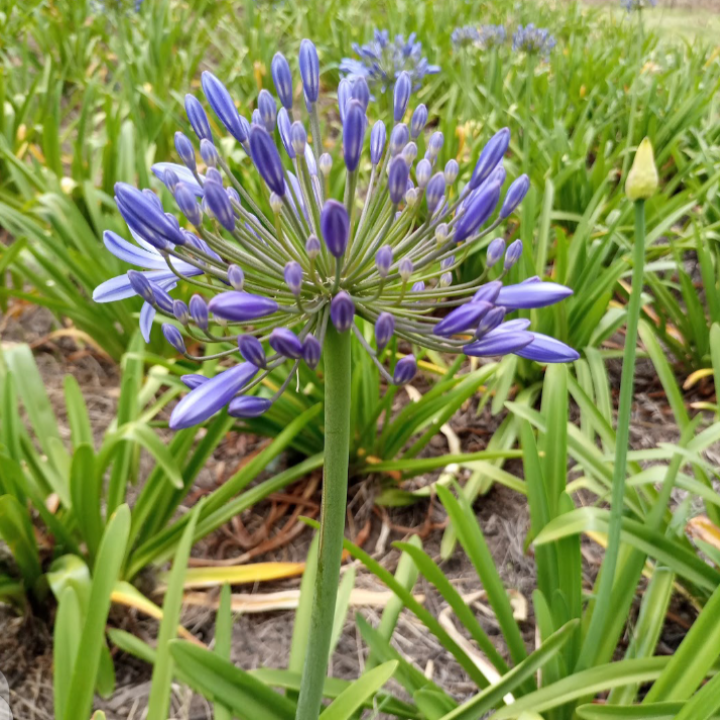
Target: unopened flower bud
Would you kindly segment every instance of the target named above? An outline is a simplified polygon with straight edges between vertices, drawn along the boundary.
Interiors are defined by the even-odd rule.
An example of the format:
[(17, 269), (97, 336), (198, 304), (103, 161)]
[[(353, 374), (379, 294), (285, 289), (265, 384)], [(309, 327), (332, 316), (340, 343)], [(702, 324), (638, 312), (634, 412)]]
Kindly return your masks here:
[(626, 196), (632, 201), (645, 200), (655, 194), (659, 185), (659, 178), (651, 142), (646, 136), (639, 145), (634, 158), (632, 166), (626, 180), (625, 189)]
[(328, 153), (322, 153), (318, 161), (318, 166), (321, 173), (326, 177), (330, 174), (332, 167), (332, 156)]
[(320, 254), (321, 250), (321, 245), (319, 239), (314, 235), (310, 235), (306, 242), (306, 253), (310, 259), (314, 259)]
[(514, 266), (522, 255), (523, 247), (522, 240), (518, 239), (511, 243), (505, 254), (504, 267), (507, 270)]

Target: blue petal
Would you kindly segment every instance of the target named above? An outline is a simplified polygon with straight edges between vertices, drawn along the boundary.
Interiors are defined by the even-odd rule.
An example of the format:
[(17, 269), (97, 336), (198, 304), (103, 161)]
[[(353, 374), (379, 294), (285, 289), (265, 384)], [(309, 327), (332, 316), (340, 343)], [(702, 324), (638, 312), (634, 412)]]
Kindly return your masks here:
[(150, 343), (150, 334), (156, 312), (155, 308), (146, 301), (143, 305), (140, 315), (140, 320), (139, 324), (141, 333), (146, 343)]
[(165, 170), (170, 169), (174, 171), (180, 181), (188, 185), (191, 190), (198, 196), (203, 196), (204, 192), (203, 188), (198, 182), (190, 169), (183, 165), (167, 162), (160, 162), (153, 165), (151, 169), (156, 176), (163, 182)]
[[(117, 301), (129, 298), (135, 296), (136, 294), (131, 285), (127, 275), (120, 275), (107, 281), (96, 287), (93, 293), (93, 301), (100, 303), (104, 303)], [(164, 285), (167, 281), (176, 282), (177, 278), (173, 272), (169, 270), (164, 271), (160, 270), (151, 270), (143, 274), (150, 280)], [(196, 275), (203, 271), (193, 268)]]
[(544, 282), (533, 281), (529, 282), (506, 286), (501, 289), (495, 304), (504, 306), (509, 310), (542, 308), (560, 301), (572, 295), (573, 291), (569, 288), (553, 282)]
[(147, 269), (167, 269), (167, 265), (164, 259), (157, 251), (151, 252), (141, 248), (127, 241), (112, 231), (105, 231), (103, 235), (103, 241), (106, 248), (116, 257), (130, 264)]
[(515, 354), (521, 357), (543, 363), (556, 363), (573, 362), (581, 357), (578, 352), (564, 343), (556, 339), (540, 333), (532, 332), (533, 340), (529, 345), (515, 352)]

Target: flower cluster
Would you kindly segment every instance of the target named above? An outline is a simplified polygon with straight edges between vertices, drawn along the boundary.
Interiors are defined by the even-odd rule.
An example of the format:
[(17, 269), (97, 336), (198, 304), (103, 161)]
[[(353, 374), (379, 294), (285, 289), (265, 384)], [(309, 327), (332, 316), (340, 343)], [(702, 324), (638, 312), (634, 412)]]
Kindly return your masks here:
[[(139, 322), (147, 340), (157, 312), (167, 318), (161, 328), (168, 342), (187, 358), (198, 361), (240, 354), (243, 360), (209, 379), (199, 373), (182, 377), (192, 391), (176, 406), (169, 423), (176, 429), (200, 423), (227, 405), (231, 416), (254, 417), (268, 410), (297, 372), (301, 362), (314, 369), (320, 362), (326, 332), (353, 333), (388, 383), (403, 384), (413, 379), (418, 365), (410, 352), (394, 363), (397, 352), (385, 352), (395, 337), (407, 352), (412, 346), (476, 357), (514, 354), (541, 362), (573, 361), (578, 353), (557, 340), (529, 330), (530, 320), (508, 318), (514, 310), (545, 307), (572, 294), (566, 287), (534, 277), (516, 285), (503, 285), (502, 279), (522, 255), (522, 243), (496, 238), (487, 245), (487, 271), (472, 281), (454, 284), (454, 273), (469, 252), (513, 213), (529, 189), (528, 176), (515, 178), (501, 199), (506, 176), (502, 161), (511, 137), (507, 127), (496, 133), (482, 150), (467, 185), (456, 187), (460, 167), (454, 159), (439, 167), (438, 158), (444, 139), (441, 132), (425, 133), (428, 109), (421, 104), (409, 109), (413, 80), (408, 72), (400, 72), (393, 93), (393, 123), (377, 120), (371, 125), (366, 113), (370, 95), (366, 81), (359, 77), (340, 94), (343, 145), (336, 158), (323, 151), (318, 119), (319, 63), (314, 44), (304, 39), (300, 51), (300, 69), (313, 143), (293, 104), (293, 80), (287, 60), (278, 52), (272, 62), (272, 74), (280, 103), (263, 89), (251, 124), (239, 114), (229, 92), (216, 76), (204, 71), (201, 84), (208, 103), (221, 124), (247, 153), (268, 190), (266, 203), (253, 198), (231, 172), (201, 101), (189, 94), (185, 101), (186, 113), (199, 143), (200, 164), (193, 141), (178, 131), (174, 145), (183, 164), (159, 163), (152, 170), (168, 189), (187, 222), (182, 227), (153, 191), (117, 183), (115, 200), (136, 244), (107, 231), (103, 242), (113, 255), (140, 268), (101, 284), (93, 295), (98, 303), (139, 295), (145, 302)], [(293, 365), (283, 386), (272, 397), (250, 394), (272, 370), (288, 360)], [(344, 203), (329, 197), (329, 173), (341, 156), (345, 181)], [(368, 134), (370, 174), (362, 208), (355, 190)], [(188, 352), (186, 341), (231, 344), (213, 356), (198, 357)], [(188, 303), (169, 294), (180, 280), (196, 290)], [(360, 319), (374, 328), (374, 342), (357, 326)], [(276, 131), (281, 141), (283, 157), (275, 142)]]
[(648, 8), (657, 6), (657, 0), (620, 0), (621, 6), (629, 13), (636, 11), (641, 11)]
[(507, 34), (504, 25), (491, 25), (481, 25), (479, 42), (482, 47), (488, 49), (504, 44), (507, 38)]
[(143, 4), (144, 0), (91, 0), (90, 7), (91, 12), (97, 14), (120, 13), (129, 13), (131, 9), (135, 13), (139, 13)]
[(523, 51), (529, 54), (533, 54), (547, 56), (556, 45), (556, 41), (553, 35), (545, 28), (538, 28), (531, 23), (526, 26), (520, 25), (513, 35), (513, 50), (518, 51)]
[(466, 26), (458, 27), (454, 29), (451, 35), (451, 41), (456, 48), (465, 48), (479, 43), (480, 39), (480, 32), (475, 26), (467, 25)]
[(402, 72), (407, 72), (411, 79), (414, 91), (420, 87), (425, 76), (440, 73), (440, 66), (429, 65), (427, 59), (422, 54), (422, 43), (416, 40), (416, 34), (412, 33), (405, 42), (403, 35), (398, 35), (391, 41), (387, 30), (379, 30), (375, 29), (373, 41), (361, 46), (354, 42), (352, 48), (359, 58), (342, 58), (339, 70), (347, 77), (363, 77), (371, 90), (384, 93), (391, 89)]

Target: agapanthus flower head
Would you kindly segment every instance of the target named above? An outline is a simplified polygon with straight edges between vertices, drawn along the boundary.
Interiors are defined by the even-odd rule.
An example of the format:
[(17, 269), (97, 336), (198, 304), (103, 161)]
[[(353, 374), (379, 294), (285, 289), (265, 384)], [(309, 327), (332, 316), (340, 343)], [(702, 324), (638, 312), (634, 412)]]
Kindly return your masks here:
[[(226, 406), (230, 415), (249, 419), (269, 410), (304, 364), (312, 370), (321, 364), (327, 333), (352, 333), (388, 383), (407, 384), (417, 374), (416, 350), (484, 357), (512, 353), (543, 362), (567, 362), (578, 355), (562, 343), (531, 331), (527, 320), (510, 318), (514, 310), (540, 308), (567, 298), (568, 288), (534, 278), (516, 285), (503, 285), (503, 278), (523, 253), (519, 239), (506, 248), (501, 238), (489, 243), (487, 264), (499, 278), (488, 282), (486, 275), (455, 285), (453, 274), (464, 257), (500, 225), (524, 197), (530, 182), (525, 175), (513, 181), (501, 202), (505, 172), (502, 163), (510, 132), (502, 129), (488, 143), (476, 163), (472, 179), (462, 194), (456, 186), (460, 166), (453, 159), (442, 168), (437, 160), (445, 138), (438, 130), (425, 140), (426, 157), (415, 163), (428, 109), (414, 104), (408, 82), (400, 87), (389, 123), (390, 137), (380, 119), (370, 129), (364, 85), (347, 86), (342, 141), (325, 152), (317, 121), (319, 62), (314, 46), (306, 40), (301, 47), (300, 66), (309, 117), (291, 116), (286, 104), (293, 79), (282, 57), (274, 58), (274, 81), (283, 96), (276, 118), (281, 145), (269, 123), (278, 101), (266, 90), (252, 127), (237, 114), (230, 93), (215, 76), (203, 75), (203, 89), (210, 107), (231, 136), (244, 147), (268, 191), (254, 197), (238, 182), (225, 157), (226, 144), (212, 138), (204, 104), (191, 95), (185, 102), (198, 142), (178, 133), (175, 145), (183, 164), (157, 163), (152, 172), (171, 190), (184, 225), (164, 209), (159, 195), (118, 182), (115, 198), (135, 243), (108, 231), (103, 238), (108, 251), (135, 268), (100, 285), (93, 295), (98, 303), (138, 296), (144, 300), (139, 323), (147, 341), (157, 313), (163, 316), (162, 333), (173, 348), (190, 360), (221, 359), (223, 370), (210, 379), (197, 372), (182, 378), (191, 391), (173, 410), (170, 427), (181, 428), (200, 423)], [(346, 167), (343, 200), (330, 196), (330, 186), (318, 172), (325, 174), (334, 163)], [(275, 395), (255, 394), (264, 379), (283, 363), (292, 364)], [(188, 303), (171, 295), (178, 282), (195, 290)], [(195, 356), (189, 351), (205, 342), (219, 349), (215, 354)], [(209, 167), (201, 175), (194, 163), (198, 146)], [(372, 170), (369, 181), (363, 174), (362, 153), (368, 153)], [(371, 345), (361, 325), (374, 327), (375, 343)], [(383, 352), (392, 340), (401, 356)], [(413, 132), (401, 122), (411, 112)], [(370, 143), (363, 142), (369, 128)]]
[(358, 58), (342, 58), (339, 70), (347, 77), (359, 76), (364, 78), (372, 91), (384, 93), (393, 87), (402, 73), (407, 71), (413, 91), (419, 89), (425, 76), (440, 73), (440, 66), (430, 65), (423, 55), (422, 43), (416, 40), (416, 34), (412, 33), (407, 40), (401, 35), (397, 35), (392, 41), (387, 30), (380, 30), (375, 29), (373, 40), (363, 45), (354, 43), (352, 48)]
[(513, 36), (513, 50), (525, 52), (529, 54), (547, 56), (557, 43), (554, 37), (548, 29), (536, 27), (534, 24), (530, 23), (525, 26), (519, 25)]
[(505, 43), (507, 39), (507, 33), (505, 27), (502, 25), (487, 24), (480, 27), (478, 42), (485, 50), (500, 46)]
[(657, 6), (657, 0), (620, 0), (621, 6), (629, 13), (636, 11), (642, 11), (642, 10)]
[(451, 35), (452, 44), (457, 48), (468, 48), (478, 43), (480, 39), (480, 33), (476, 26), (470, 25), (466, 25), (464, 26), (455, 28)]

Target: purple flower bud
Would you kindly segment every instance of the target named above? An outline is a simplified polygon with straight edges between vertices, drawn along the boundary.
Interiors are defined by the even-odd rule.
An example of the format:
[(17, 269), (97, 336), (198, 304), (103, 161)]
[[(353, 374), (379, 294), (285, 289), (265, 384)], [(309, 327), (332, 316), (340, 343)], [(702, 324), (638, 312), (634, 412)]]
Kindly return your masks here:
[(438, 323), (432, 330), (435, 335), (448, 337), (455, 334), (463, 332), (475, 327), (478, 323), (493, 307), (490, 303), (481, 301), (479, 302), (469, 302), (453, 310)]
[(236, 204), (239, 206), (241, 205), (241, 201), (238, 191), (231, 187), (226, 188), (226, 193), (232, 204)]
[(455, 263), (455, 256), (451, 255), (441, 261), (441, 270), (450, 270)]
[(496, 301), (509, 309), (532, 309), (544, 307), (554, 304), (572, 295), (573, 291), (568, 287), (552, 282), (533, 282), (510, 285), (502, 288)]
[(285, 179), (283, 166), (276, 146), (271, 136), (262, 127), (254, 126), (250, 132), (250, 150), (252, 159), (263, 179), (271, 190), (281, 197), (285, 194)]
[(251, 335), (240, 335), (237, 340), (239, 350), (242, 356), (246, 361), (251, 363), (259, 368), (267, 368), (267, 363), (265, 353), (261, 342), (255, 337)]
[(172, 304), (172, 312), (174, 316), (179, 322), (185, 326), (189, 323), (190, 317), (188, 306), (185, 302), (179, 299), (175, 299)]
[(178, 130), (175, 134), (174, 139), (176, 151), (181, 160), (190, 170), (194, 171), (196, 168), (196, 163), (194, 147), (188, 137)]
[(202, 73), (201, 80), (203, 91), (212, 109), (218, 118), (232, 136), (241, 144), (246, 142), (248, 129), (245, 125), (246, 121), (240, 117), (228, 90), (212, 73), (206, 71)]
[(490, 176), (489, 181), (496, 182), (502, 187), (505, 182), (507, 173), (501, 162), (495, 169)]
[(402, 149), (401, 155), (410, 169), (414, 162), (416, 158), (418, 153), (418, 149), (416, 143), (411, 141)]
[(503, 257), (506, 245), (503, 237), (497, 237), (488, 246), (486, 260), (487, 267), (492, 267)]
[(278, 96), (282, 105), (288, 110), (292, 110), (293, 100), (293, 86), (291, 70), (287, 61), (283, 54), (278, 51), (274, 56), (271, 65), (271, 73)]
[(291, 122), (287, 110), (282, 106), (277, 116), (277, 124), (282, 143), (290, 159), (295, 159), (296, 153), (292, 144), (291, 129)]
[(500, 214), (500, 218), (504, 219), (510, 216), (520, 204), (528, 192), (530, 185), (530, 181), (527, 175), (524, 174), (519, 177), (510, 185), (501, 208)]
[(182, 399), (175, 408), (172, 413), (169, 424), (172, 429), (183, 429), (203, 422), (227, 405), (237, 393), (257, 372), (257, 367), (248, 362), (234, 366), (201, 384)]
[(328, 177), (331, 171), (332, 167), (332, 158), (329, 153), (326, 152), (321, 154), (318, 162), (320, 171), (325, 177)]
[(373, 126), (371, 132), (370, 146), (371, 160), (372, 165), (375, 166), (379, 164), (382, 156), (386, 141), (386, 130), (385, 125), (381, 120), (377, 120)]
[(362, 105), (363, 113), (366, 111), (370, 100), (370, 91), (367, 82), (363, 76), (357, 76), (351, 84), (350, 93), (351, 98), (357, 100)]
[(227, 280), (234, 290), (242, 291), (245, 279), (243, 270), (237, 264), (230, 264), (227, 269)]
[(209, 322), (209, 315), (207, 303), (202, 296), (196, 294), (192, 296), (189, 304), (190, 314), (196, 325), (203, 330), (207, 330)]
[(398, 273), (403, 281), (406, 282), (411, 276), (414, 270), (413, 262), (410, 258), (406, 256), (401, 259), (398, 266)]
[(150, 285), (152, 290), (153, 304), (162, 312), (168, 315), (173, 315), (173, 300), (167, 291), (155, 282), (150, 281)]
[(293, 150), (294, 150), (297, 156), (302, 156), (305, 154), (307, 143), (307, 133), (302, 123), (298, 121), (295, 121), (290, 128), (290, 138)]
[[(170, 192), (174, 193), (179, 181), (177, 173), (171, 168), (166, 168), (162, 174), (162, 180)], [(158, 197), (153, 194), (152, 192), (153, 197)]]
[(135, 270), (128, 270), (127, 275), (128, 279), (132, 288), (138, 296), (140, 296), (147, 303), (154, 304), (153, 290), (150, 282), (143, 273)]
[(285, 357), (293, 359), (301, 359), (303, 350), (302, 343), (295, 333), (287, 328), (275, 328), (272, 332), (269, 338), (269, 344), (277, 353)]
[(237, 291), (229, 291), (213, 296), (208, 305), (209, 310), (216, 316), (229, 321), (244, 322), (253, 320), (270, 315), (278, 310), (278, 305), (276, 301), (270, 298)]
[(161, 199), (149, 188), (146, 188), (142, 190), (143, 195), (153, 202), (159, 210), (164, 212), (164, 210)]
[(251, 125), (259, 127), (265, 129), (260, 110), (257, 108), (253, 110), (251, 117)]
[(531, 343), (515, 353), (521, 357), (541, 363), (557, 363), (572, 362), (579, 359), (580, 355), (577, 351), (556, 339), (540, 333), (532, 332), (530, 334), (533, 338)]
[(176, 188), (174, 194), (175, 200), (180, 210), (191, 223), (195, 226), (199, 226), (202, 222), (202, 215), (201, 210), (194, 192), (184, 183), (179, 183)]
[(348, 78), (342, 78), (339, 84), (337, 93), (338, 95), (338, 106), (341, 122), (344, 123), (347, 105), (352, 98), (352, 84)]
[(301, 43), (299, 55), (299, 63), (305, 96), (310, 103), (316, 103), (319, 93), (319, 77), (320, 71), (317, 51), (314, 44), (309, 39), (304, 39)]
[(446, 163), (444, 171), (444, 175), (447, 185), (452, 185), (455, 181), (459, 173), (459, 164), (455, 159), (451, 159)]
[(446, 272), (440, 275), (439, 282), (440, 287), (449, 287), (452, 283), (453, 277), (451, 272)]
[(217, 167), (219, 159), (219, 156), (216, 148), (212, 141), (203, 138), (200, 143), (200, 152), (204, 162), (209, 167)]
[(354, 304), (348, 293), (344, 291), (340, 291), (332, 298), (330, 312), (332, 322), (338, 332), (346, 332), (353, 326), (355, 310)]
[(429, 180), (426, 190), (426, 200), (428, 211), (433, 214), (440, 201), (445, 194), (446, 186), (445, 178), (442, 172), (438, 172)]
[(207, 139), (212, 141), (212, 136), (207, 115), (201, 104), (193, 95), (187, 94), (185, 97), (185, 108), (188, 119), (195, 133), (199, 139)]
[(383, 245), (377, 252), (375, 257), (376, 267), (381, 278), (386, 278), (389, 273), (390, 266), (392, 265), (393, 259), (393, 251), (392, 247), (388, 245)]
[(180, 353), (185, 353), (186, 350), (184, 340), (181, 333), (177, 327), (168, 323), (162, 323), (162, 331), (169, 344)]
[(190, 389), (192, 390), (198, 387), (209, 379), (205, 376), (198, 374), (187, 374), (180, 377), (181, 381)]
[(415, 376), (417, 372), (417, 364), (414, 356), (408, 355), (398, 361), (395, 367), (393, 378), (394, 383), (399, 386), (409, 383)]
[[(488, 333), (491, 332), (500, 326), (505, 317), (506, 309), (501, 306), (495, 306), (489, 310), (481, 318), (476, 329), (476, 338), (480, 339)], [(478, 303), (485, 301), (479, 301)]]
[(440, 153), (444, 143), (444, 136), (441, 131), (437, 131), (432, 134), (429, 141), (428, 140), (427, 152), (430, 158), (434, 161)]
[(347, 248), (349, 233), (349, 218), (344, 205), (337, 200), (331, 199), (325, 203), (322, 210), (320, 222), (322, 235), (329, 252), (336, 258), (341, 257)]
[(412, 81), (408, 72), (404, 71), (399, 74), (396, 80), (394, 89), (393, 106), (394, 118), (395, 122), (400, 122), (403, 118), (406, 112), (412, 88)]
[(488, 142), (483, 149), (478, 159), (469, 183), (469, 189), (474, 190), (489, 176), (501, 161), (509, 145), (510, 139), (510, 130), (507, 128), (503, 128), (494, 135)]
[(353, 172), (357, 169), (362, 151), (366, 124), (366, 118), (361, 104), (355, 100), (351, 100), (346, 107), (345, 119), (343, 125), (343, 142), (344, 158), (346, 166), (349, 172)]
[(208, 206), (213, 215), (223, 227), (229, 232), (233, 232), (235, 228), (235, 214), (231, 202), (222, 185), (214, 182), (206, 182), (205, 187), (205, 197)]
[(306, 144), (305, 149), (305, 161), (307, 165), (309, 172), (311, 176), (317, 176), (317, 165), (315, 159), (315, 157), (309, 144)]
[(270, 409), (272, 403), (270, 399), (253, 396), (239, 396), (231, 400), (228, 407), (228, 413), (231, 417), (242, 418), (255, 418), (260, 416)]
[[(181, 245), (184, 244), (184, 239), (178, 227), (168, 219), (155, 202), (151, 200), (142, 192), (126, 183), (119, 182), (114, 185), (116, 196), (116, 203), (123, 217), (132, 229), (138, 229), (141, 235), (152, 244), (153, 239), (158, 243), (158, 239)], [(155, 238), (147, 237), (143, 231), (147, 227), (150, 231), (149, 235), (156, 234)]]
[(431, 177), (432, 171), (432, 165), (428, 159), (421, 159), (416, 166), (415, 174), (417, 182), (419, 188), (424, 189), (427, 185)]
[(394, 157), (401, 153), (403, 149), (409, 140), (409, 132), (407, 126), (403, 123), (395, 125), (390, 136), (389, 150), (392, 157)]
[(393, 315), (387, 312), (383, 312), (379, 315), (375, 325), (375, 335), (378, 351), (382, 351), (387, 345), (394, 334), (395, 326), (395, 320)]
[(522, 254), (523, 248), (522, 240), (517, 239), (508, 247), (505, 254), (504, 267), (507, 271), (514, 266), (520, 258)]
[(423, 131), (426, 125), (428, 118), (428, 111), (425, 104), (419, 104), (415, 109), (412, 116), (410, 126), (410, 132), (413, 139), (417, 139)]
[(395, 157), (389, 162), (388, 181), (388, 191), (393, 205), (398, 205), (406, 193), (409, 174), (409, 168), (402, 157)]
[(319, 363), (321, 356), (321, 346), (319, 341), (312, 333), (308, 333), (303, 342), (303, 358), (306, 363), (311, 369), (315, 369)]
[(264, 126), (268, 133), (272, 134), (274, 132), (277, 114), (277, 109), (276, 102), (272, 95), (267, 90), (262, 89), (258, 96), (258, 107)]
[(306, 242), (306, 252), (309, 258), (312, 259), (316, 258), (321, 252), (321, 245), (319, 239), (314, 235), (310, 235)]
[(421, 292), (425, 290), (425, 285), (424, 281), (416, 281), (418, 282), (414, 283), (411, 289), (411, 292)]
[(293, 295), (299, 295), (302, 287), (303, 273), (301, 265), (295, 261), (290, 261), (285, 265), (284, 272), (285, 281)]
[(517, 352), (522, 349), (533, 341), (533, 335), (526, 331), (504, 331), (498, 328), (493, 331), (489, 332), (480, 339), (470, 344), (463, 347), (463, 353), (468, 356), (477, 357), (499, 356)]
[(500, 196), (500, 185), (494, 182), (487, 183), (475, 193), (468, 204), (467, 208), (456, 225), (455, 241), (461, 242), (475, 233), (490, 217), (494, 211)]

